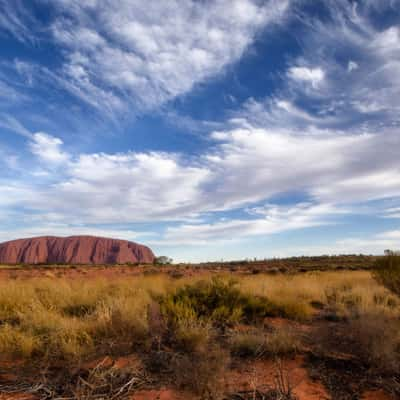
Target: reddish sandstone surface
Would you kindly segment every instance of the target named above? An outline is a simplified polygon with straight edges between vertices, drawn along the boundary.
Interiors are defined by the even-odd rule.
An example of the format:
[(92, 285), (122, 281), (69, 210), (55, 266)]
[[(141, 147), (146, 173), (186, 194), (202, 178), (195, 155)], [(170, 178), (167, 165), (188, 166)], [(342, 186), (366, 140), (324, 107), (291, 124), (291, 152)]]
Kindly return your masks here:
[(150, 248), (130, 241), (90, 236), (76, 236), (64, 237), (46, 236), (26, 239), (21, 239), (5, 242), (0, 244), (0, 264), (112, 264), (141, 263), (153, 263), (154, 259), (154, 255)]

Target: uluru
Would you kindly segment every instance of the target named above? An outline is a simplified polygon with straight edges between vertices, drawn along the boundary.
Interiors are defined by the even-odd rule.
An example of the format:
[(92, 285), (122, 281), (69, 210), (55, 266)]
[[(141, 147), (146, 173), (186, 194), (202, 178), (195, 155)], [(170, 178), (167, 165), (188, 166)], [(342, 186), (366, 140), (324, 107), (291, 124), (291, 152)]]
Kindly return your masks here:
[(152, 251), (149, 247), (131, 241), (91, 236), (73, 236), (65, 237), (47, 236), (13, 240), (0, 243), (0, 264), (115, 264), (138, 263), (153, 263), (155, 257)]

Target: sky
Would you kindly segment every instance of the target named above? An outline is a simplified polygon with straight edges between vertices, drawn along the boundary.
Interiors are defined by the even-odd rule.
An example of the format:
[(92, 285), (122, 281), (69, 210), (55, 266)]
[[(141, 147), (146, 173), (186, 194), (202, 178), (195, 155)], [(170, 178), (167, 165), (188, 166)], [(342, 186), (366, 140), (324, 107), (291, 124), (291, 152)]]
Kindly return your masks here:
[(32, 236), (89, 234), (126, 239), (149, 245), (159, 255), (168, 255), (176, 261), (199, 261), (281, 257), (297, 255), (358, 253), (379, 254), (386, 249), (400, 249), (400, 0), (174, 0), (149, 2), (142, 0), (0, 0), (0, 241)]

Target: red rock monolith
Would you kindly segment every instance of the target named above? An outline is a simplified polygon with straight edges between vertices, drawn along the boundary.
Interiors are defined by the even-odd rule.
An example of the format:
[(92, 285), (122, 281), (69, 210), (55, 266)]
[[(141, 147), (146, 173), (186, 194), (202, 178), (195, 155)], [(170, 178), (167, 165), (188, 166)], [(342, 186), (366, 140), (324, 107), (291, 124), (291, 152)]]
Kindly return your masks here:
[(75, 236), (65, 237), (46, 236), (40, 237), (13, 240), (8, 242), (0, 243), (0, 264), (115, 264), (138, 263), (153, 263), (154, 259), (154, 255), (151, 249), (145, 246), (130, 241), (90, 236)]

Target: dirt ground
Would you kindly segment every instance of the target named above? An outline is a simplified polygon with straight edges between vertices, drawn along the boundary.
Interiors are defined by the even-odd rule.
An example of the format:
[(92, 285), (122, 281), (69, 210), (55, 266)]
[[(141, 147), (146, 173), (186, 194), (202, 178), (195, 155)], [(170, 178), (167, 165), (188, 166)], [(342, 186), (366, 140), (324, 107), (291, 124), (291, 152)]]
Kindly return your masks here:
[[(396, 397), (392, 397), (382, 389), (376, 389), (366, 390), (359, 395), (337, 395), (330, 393), (321, 380), (315, 378), (310, 376), (310, 372), (307, 366), (307, 361), (304, 356), (298, 356), (294, 358), (282, 361), (282, 369), (290, 380), (296, 400), (323, 400), (348, 399), (371, 400), (394, 400)], [(234, 397), (244, 399), (252, 399), (251, 393), (258, 391), (266, 391), (273, 386), (276, 378), (276, 363), (271, 360), (263, 360), (249, 361), (251, 360), (241, 363), (234, 363), (231, 370), (227, 374), (224, 379), (223, 386), (226, 393), (236, 394), (243, 397)], [(172, 387), (161, 386), (154, 388), (151, 387), (140, 389), (130, 396), (130, 400), (198, 400), (199, 398), (188, 392), (178, 390)], [(38, 400), (42, 398), (22, 391), (17, 393), (0, 394), (0, 400)], [(20, 377), (2, 374), (0, 377), (0, 384), (20, 379)], [(126, 359), (115, 359), (116, 363), (124, 367), (126, 366)]]
[[(285, 359), (279, 361), (260, 359), (233, 359), (230, 368), (225, 375), (221, 385), (224, 393), (232, 395), (237, 394), (238, 397), (226, 397), (226, 399), (259, 399), (251, 395), (254, 391), (266, 392), (276, 384), (278, 369), (291, 386), (296, 400), (394, 400), (395, 398), (381, 388), (375, 387), (374, 381), (367, 385), (359, 379), (357, 370), (352, 375), (339, 348), (337, 354), (332, 354), (330, 361), (343, 361), (329, 365), (328, 361), (315, 360), (311, 356), (315, 350), (307, 345), (307, 338), (317, 333), (320, 328), (321, 322), (311, 322), (307, 324), (290, 321), (280, 318), (267, 318), (265, 323), (294, 330), (305, 338), (301, 354)], [(168, 382), (159, 381), (135, 391), (129, 398), (133, 400), (200, 400), (195, 395), (175, 388)], [(42, 398), (23, 391), (5, 394), (1, 394), (1, 387), (7, 384), (18, 384), (27, 381), (20, 363), (0, 362), (0, 400), (41, 400)], [(95, 359), (80, 366), (80, 370), (89, 370), (94, 368), (101, 362), (104, 367), (141, 369), (141, 359), (134, 354), (129, 356), (117, 357), (107, 357), (101, 360)]]

